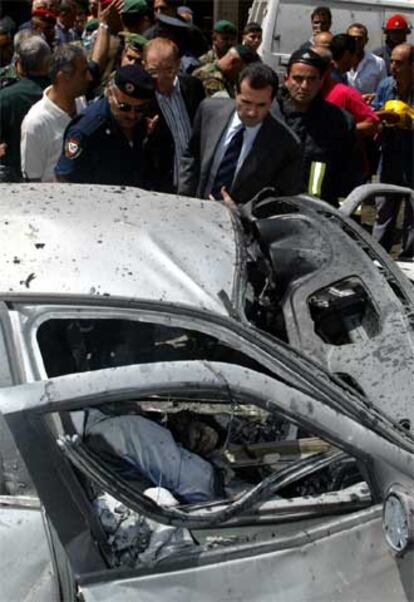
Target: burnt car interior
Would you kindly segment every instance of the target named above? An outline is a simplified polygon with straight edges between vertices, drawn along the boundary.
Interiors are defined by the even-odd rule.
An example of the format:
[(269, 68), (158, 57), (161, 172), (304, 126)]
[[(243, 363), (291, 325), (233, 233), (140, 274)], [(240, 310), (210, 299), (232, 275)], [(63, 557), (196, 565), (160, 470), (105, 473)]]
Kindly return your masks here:
[[(185, 546), (214, 546), (250, 538), (247, 534), (240, 535), (240, 528), (301, 518), (354, 511), (371, 503), (369, 489), (356, 461), (320, 438), (300, 428), (293, 422), (255, 406), (233, 400), (226, 391), (207, 397), (195, 394), (140, 400), (131, 400), (122, 404), (107, 404), (99, 409), (108, 420), (125, 416), (141, 416), (160, 425), (171, 433), (177, 445), (201, 457), (213, 467), (218, 483), (214, 497), (189, 504), (174, 491), (176, 508), (170, 517), (166, 509), (145, 497), (144, 490), (158, 485), (137, 467), (131, 472), (131, 456), (120, 457), (113, 442), (99, 440), (88, 432), (88, 411), (62, 413), (60, 417), (64, 430), (59, 439), (61, 449), (69, 459), (101, 523), (104, 547), (111, 566), (139, 566), (146, 563), (145, 551), (150, 545), (151, 534), (148, 519), (180, 529), (187, 528), (191, 534), (184, 540)], [(37, 332), (37, 338), (48, 375), (53, 376), (130, 364), (197, 359), (235, 363), (265, 373), (264, 367), (242, 353), (228, 347), (213, 337), (194, 331), (137, 321), (102, 319), (53, 319), (42, 322)], [(170, 546), (172, 555), (176, 548), (171, 543), (158, 553), (163, 559)], [(269, 500), (277, 500), (276, 507), (259, 510)], [(292, 514), (283, 501), (296, 508)], [(223, 540), (222, 529), (230, 531)], [(337, 495), (339, 491), (346, 492), (341, 499)]]
[[(213, 549), (269, 541), (285, 529), (299, 529), (302, 521), (321, 522), (326, 517), (349, 513), (371, 505), (372, 499), (365, 475), (364, 463), (347, 454), (319, 436), (305, 430), (290, 420), (252, 403), (244, 402), (221, 390), (207, 392), (200, 390), (126, 400), (59, 413), (61, 428), (57, 437), (52, 426), (49, 433), (66, 459), (66, 470), (73, 472), (89, 515), (95, 518), (90, 523), (99, 548), (110, 569), (144, 569), (176, 561), (178, 552), (187, 558)], [(138, 458), (129, 440), (125, 448), (118, 444), (124, 433), (125, 418), (129, 422), (141, 418), (169, 432), (178, 448), (190, 452), (212, 468), (216, 479), (213, 492), (205, 493), (203, 479), (207, 480), (207, 472), (193, 473), (195, 482), (200, 481), (203, 497), (190, 502), (184, 494), (180, 497), (179, 486), (167, 489), (169, 466), (165, 461), (156, 481), (145, 458)], [(97, 410), (100, 414), (98, 431), (88, 427), (89, 416)], [(182, 471), (193, 468), (183, 462)]]

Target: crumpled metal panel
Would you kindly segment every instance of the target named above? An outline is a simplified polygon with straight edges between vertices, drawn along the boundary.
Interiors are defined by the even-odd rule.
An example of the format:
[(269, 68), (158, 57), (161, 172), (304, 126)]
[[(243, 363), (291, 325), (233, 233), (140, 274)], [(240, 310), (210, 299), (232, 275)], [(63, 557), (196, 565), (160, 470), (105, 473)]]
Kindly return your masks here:
[(222, 204), (128, 188), (66, 184), (24, 184), (18, 185), (0, 185), (0, 238), (2, 242), (0, 249), (1, 274), (0, 291), (7, 293), (32, 293), (84, 295), (112, 295), (150, 300), (160, 300), (206, 309), (221, 314), (228, 314), (217, 295), (223, 289), (231, 301), (236, 301), (237, 256), (236, 236), (230, 211)]
[(16, 498), (16, 506), (12, 507), (0, 505), (0, 578), (1, 588), (0, 598), (6, 602), (52, 602), (58, 600), (56, 584), (39, 503), (37, 508), (18, 507), (18, 498)]
[[(142, 602), (189, 602), (195, 600), (199, 602), (232, 602), (246, 600), (253, 602), (338, 602), (385, 600), (400, 602), (411, 602), (414, 591), (411, 567), (413, 556), (402, 559), (393, 558), (386, 546), (382, 531), (380, 510), (375, 508), (349, 517), (327, 520), (324, 527), (318, 529), (321, 537), (316, 537), (312, 528), (303, 533), (307, 541), (302, 545), (288, 547), (270, 553), (257, 555), (185, 570), (84, 586), (81, 589), (85, 602), (134, 602), (138, 599)], [(339, 529), (342, 522), (345, 528)]]
[[(380, 260), (382, 250), (376, 242), (356, 226), (346, 223), (339, 212), (325, 204), (305, 197), (292, 197), (285, 200), (278, 213), (278, 199), (274, 204), (274, 214), (271, 219), (257, 220), (256, 224), (268, 247), (275, 273), (276, 282), (281, 268), (288, 282), (282, 303), (289, 343), (322, 364), (333, 374), (339, 374), (357, 384), (371, 402), (394, 419), (414, 424), (413, 394), (414, 388), (414, 332), (409, 319), (413, 309), (412, 289), (408, 288), (409, 306), (405, 306), (373, 259), (375, 252)], [(310, 308), (310, 300), (322, 291), (353, 280), (358, 283), (363, 289), (374, 309), (377, 332), (368, 335), (364, 332), (349, 343), (335, 344), (325, 341), (317, 332)], [(396, 286), (405, 287), (408, 283), (394, 279)], [(387, 263), (392, 261), (386, 257), (384, 264), (393, 275)], [(291, 259), (286, 268), (285, 263), (290, 255)]]

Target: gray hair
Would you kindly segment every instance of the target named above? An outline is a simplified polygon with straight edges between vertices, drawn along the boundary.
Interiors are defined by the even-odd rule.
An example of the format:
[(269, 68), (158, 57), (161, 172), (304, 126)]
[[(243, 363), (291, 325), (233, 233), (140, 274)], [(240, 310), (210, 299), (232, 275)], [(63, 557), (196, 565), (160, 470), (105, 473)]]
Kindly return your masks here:
[(62, 71), (71, 76), (76, 70), (76, 60), (80, 57), (84, 57), (85, 55), (84, 51), (81, 47), (70, 44), (61, 44), (56, 49), (53, 55), (50, 76), (52, 83), (55, 83), (58, 73)]
[(25, 40), (40, 34), (35, 34), (32, 30), (28, 29), (24, 29), (22, 30), (17, 32), (14, 36), (13, 40), (13, 44), (14, 52), (17, 53), (23, 40)]
[(36, 35), (27, 37), (26, 36), (19, 40), (17, 44), (16, 53), (17, 57), (20, 61), (21, 67), (24, 74), (30, 74), (48, 70), (49, 65), (52, 54), (48, 45), (42, 37)]

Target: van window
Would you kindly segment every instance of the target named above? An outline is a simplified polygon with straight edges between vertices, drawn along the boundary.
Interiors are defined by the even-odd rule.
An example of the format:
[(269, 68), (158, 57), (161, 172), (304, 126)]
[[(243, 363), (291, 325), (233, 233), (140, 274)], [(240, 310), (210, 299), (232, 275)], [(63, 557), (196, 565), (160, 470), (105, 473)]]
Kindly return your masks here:
[[(294, 2), (290, 3), (280, 2), (275, 20), (272, 41), (272, 53), (290, 54), (311, 38), (312, 32), (310, 15), (315, 6), (309, 2)], [(346, 9), (342, 7), (344, 2), (330, 5), (333, 20), (331, 30), (333, 34), (344, 33), (349, 25), (355, 22), (364, 23), (368, 29), (371, 49), (379, 46), (384, 18), (384, 12), (379, 10), (377, 5), (370, 6), (347, 3)]]
[(249, 21), (253, 21), (255, 22), (262, 23), (265, 16), (266, 16), (267, 12), (267, 8), (268, 2), (267, 0), (262, 0), (264, 1), (258, 1), (254, 3), (251, 12), (249, 16)]

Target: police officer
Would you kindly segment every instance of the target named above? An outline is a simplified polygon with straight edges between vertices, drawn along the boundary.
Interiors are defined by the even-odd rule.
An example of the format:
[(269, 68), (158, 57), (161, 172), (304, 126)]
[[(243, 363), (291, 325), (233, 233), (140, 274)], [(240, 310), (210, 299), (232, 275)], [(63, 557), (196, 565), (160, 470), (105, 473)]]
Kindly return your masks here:
[(55, 169), (56, 181), (63, 181), (115, 185), (144, 186), (145, 181), (144, 164), (144, 145), (147, 134), (148, 122), (146, 118), (152, 110), (155, 93), (153, 79), (137, 65), (128, 65), (119, 68), (107, 87), (107, 96), (90, 105), (85, 112), (73, 120), (65, 132), (64, 147)]

